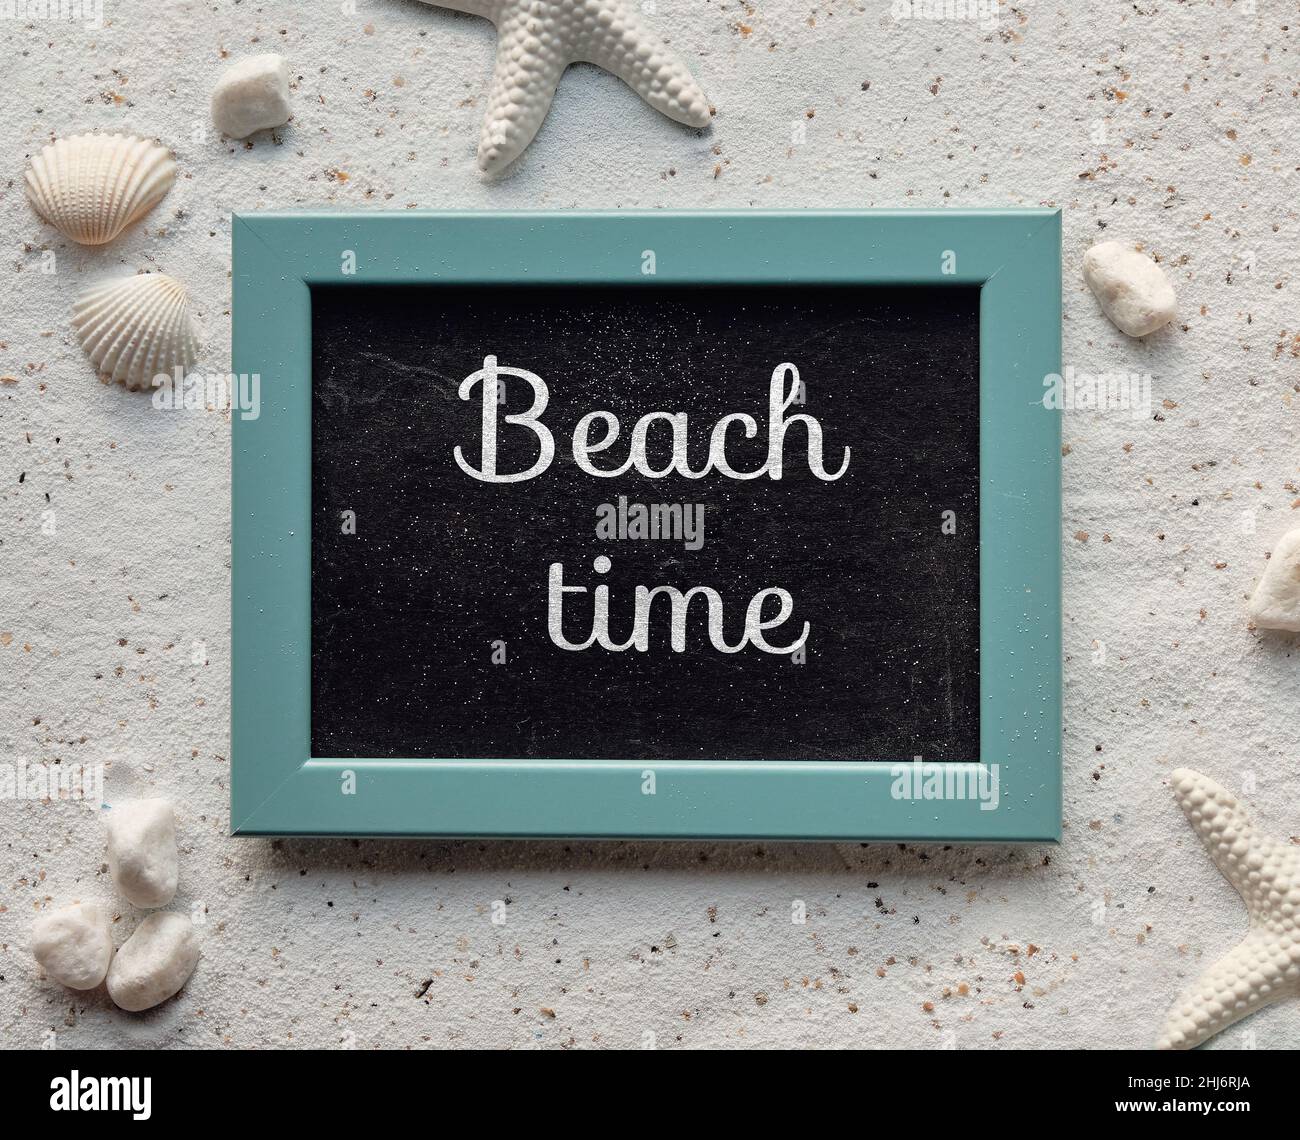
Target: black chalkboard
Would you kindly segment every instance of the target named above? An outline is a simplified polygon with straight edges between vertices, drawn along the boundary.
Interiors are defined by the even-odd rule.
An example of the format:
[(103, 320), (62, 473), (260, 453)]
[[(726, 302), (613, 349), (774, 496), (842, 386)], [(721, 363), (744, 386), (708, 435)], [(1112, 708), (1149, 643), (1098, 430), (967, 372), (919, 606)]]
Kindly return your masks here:
[[(979, 759), (979, 289), (660, 285), (632, 287), (313, 287), (311, 749), (319, 757), (557, 758), (970, 761)], [(685, 466), (703, 469), (716, 421), (735, 412), (754, 417), (754, 438), (734, 419), (724, 439), (730, 470), (758, 471), (769, 458), (771, 375), (785, 362), (798, 368), (802, 389), (787, 371), (780, 380), (798, 399), (781, 416), (812, 415), (820, 427), (828, 477), (851, 455), (840, 478), (818, 478), (810, 468), (807, 425), (792, 423), (784, 435), (782, 478), (627, 474), (607, 479), (582, 471), (571, 453), (575, 424), (591, 411), (618, 416), (618, 440), (585, 461), (606, 471), (626, 463), (635, 422), (649, 412), (687, 414)], [(649, 602), (645, 649), (560, 648), (549, 625), (552, 565), (561, 564), (564, 585), (587, 590), (564, 594), (560, 638), (575, 645), (591, 636), (595, 587), (608, 586), (609, 642), (631, 639), (637, 587), (714, 588), (721, 602), (720, 643), (733, 647), (743, 638), (749, 601), (766, 587), (789, 592), (789, 619), (760, 633), (772, 646), (792, 646), (808, 622), (803, 652), (720, 651), (711, 639), (708, 596), (690, 596), (679, 653), (671, 646), (673, 597), (660, 592)], [(465, 472), (454, 454), (481, 471), (486, 358), (544, 381), (549, 401), (540, 418), (554, 438), (554, 456), (541, 475), (517, 482), (486, 482)], [(534, 383), (504, 374), (495, 413), (498, 473), (520, 474), (540, 459), (536, 431), (503, 419), (531, 408)], [(634, 527), (635, 505), (681, 504), (680, 525), (703, 518), (703, 532), (671, 539), (601, 538)], [(673, 424), (659, 418), (646, 429), (646, 462), (659, 471), (672, 459)], [(769, 622), (781, 607), (771, 594), (757, 612)], [(599, 444), (609, 424), (599, 417), (587, 437)], [(677, 514), (657, 512), (662, 527), (676, 534)], [(463, 381), (484, 375), (462, 400)]]

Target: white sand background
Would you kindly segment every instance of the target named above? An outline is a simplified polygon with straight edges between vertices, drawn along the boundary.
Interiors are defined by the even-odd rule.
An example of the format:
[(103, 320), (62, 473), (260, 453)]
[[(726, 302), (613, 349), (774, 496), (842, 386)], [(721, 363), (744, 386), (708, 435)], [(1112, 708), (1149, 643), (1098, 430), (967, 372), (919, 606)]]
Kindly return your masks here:
[[(1190, 764), (1242, 794), (1262, 828), (1300, 841), (1300, 655), (1296, 638), (1250, 631), (1244, 604), (1278, 535), (1300, 523), (1300, 149), (1300, 16), (1280, 0), (1029, 1), (1003, 9), (995, 27), (891, 20), (887, 1), (658, 0), (655, 22), (685, 55), (719, 111), (703, 136), (655, 114), (614, 78), (587, 66), (571, 69), (537, 142), (504, 181), (485, 183), (473, 162), (495, 38), (488, 23), (403, 0), (272, 3), (107, 1), (104, 28), (0, 19), (0, 211), (7, 267), (0, 280), (0, 568), (0, 751), (7, 762), (108, 763), (107, 800), (166, 794), (179, 805), (183, 907), (204, 912), (202, 963), (181, 996), (142, 1016), (47, 981), (26, 948), (39, 909), (80, 896), (112, 905), (119, 942), (140, 918), (111, 891), (98, 815), (77, 803), (0, 802), (0, 1043), (33, 1047), (460, 1046), (679, 1046), (1148, 1047), (1178, 991), (1245, 932), (1246, 913), (1172, 802), (1167, 772)], [(312, 208), (685, 208), (1050, 206), (1064, 209), (1064, 360), (1081, 370), (1150, 372), (1159, 418), (1071, 411), (1064, 429), (1065, 829), (1061, 846), (266, 841), (229, 839), (229, 419), (222, 414), (156, 412), (146, 396), (98, 384), (68, 329), (69, 304), (86, 283), (151, 268), (187, 282), (206, 337), (205, 368), (229, 368), (231, 210)], [(181, 177), (159, 209), (108, 248), (81, 249), (38, 220), (22, 193), (23, 166), (50, 138), (95, 127), (155, 135), (176, 149)], [(1139, 344), (1106, 323), (1079, 276), (1083, 250), (1109, 238), (1142, 244), (1166, 266), (1180, 294), (1180, 322)], [(286, 54), (293, 74), (293, 123), (244, 145), (206, 134), (208, 92), (227, 61), (269, 49)], [(1219, 1048), (1300, 1046), (1300, 1001), (1260, 1012), (1215, 1040)], [(492, 901), (508, 901), (506, 926), (491, 924)], [(793, 900), (807, 903), (807, 925), (791, 924)]]

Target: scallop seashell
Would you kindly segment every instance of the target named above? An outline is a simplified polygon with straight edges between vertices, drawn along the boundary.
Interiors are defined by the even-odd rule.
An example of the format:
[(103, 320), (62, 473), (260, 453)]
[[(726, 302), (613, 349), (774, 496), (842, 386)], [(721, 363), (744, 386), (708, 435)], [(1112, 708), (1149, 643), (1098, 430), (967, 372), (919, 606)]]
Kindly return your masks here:
[(187, 370), (198, 357), (199, 339), (189, 312), (188, 291), (182, 283), (165, 274), (146, 274), (113, 281), (86, 290), (74, 304), (71, 322), (83, 349), (101, 375), (134, 390), (152, 388), (154, 377), (160, 373), (171, 376), (177, 366)]
[(88, 245), (106, 244), (155, 206), (166, 194), (174, 182), (176, 165), (169, 149), (138, 136), (85, 134), (55, 141), (34, 157), (26, 174), (27, 195), (40, 216), (73, 241)]

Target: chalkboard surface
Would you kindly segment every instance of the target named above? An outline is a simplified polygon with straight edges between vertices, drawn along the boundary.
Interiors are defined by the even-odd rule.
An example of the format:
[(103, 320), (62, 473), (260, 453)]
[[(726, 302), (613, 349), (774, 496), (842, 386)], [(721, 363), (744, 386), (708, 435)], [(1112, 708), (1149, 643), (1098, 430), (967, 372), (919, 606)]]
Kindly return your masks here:
[(312, 287), (311, 752), (318, 757), (967, 761), (979, 759), (979, 289), (971, 287), (656, 286)]

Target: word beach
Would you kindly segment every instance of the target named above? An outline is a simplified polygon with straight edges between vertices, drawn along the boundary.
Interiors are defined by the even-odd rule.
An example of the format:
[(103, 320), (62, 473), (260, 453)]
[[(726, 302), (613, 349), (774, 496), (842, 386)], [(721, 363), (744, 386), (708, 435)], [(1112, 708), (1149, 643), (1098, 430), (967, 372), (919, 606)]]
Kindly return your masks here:
[[(802, 413), (786, 414), (799, 397), (800, 379), (796, 365), (784, 362), (773, 371), (768, 390), (767, 453), (765, 463), (753, 470), (737, 470), (727, 458), (727, 439), (734, 426), (748, 439), (756, 438), (760, 429), (754, 417), (741, 411), (720, 417), (711, 431), (708, 456), (700, 465), (692, 468), (687, 454), (688, 416), (685, 412), (652, 411), (641, 416), (632, 429), (626, 459), (612, 466), (600, 466), (593, 457), (612, 449), (622, 432), (618, 417), (606, 410), (591, 411), (579, 419), (572, 433), (571, 451), (574, 462), (586, 474), (600, 478), (614, 478), (632, 471), (653, 479), (675, 474), (697, 480), (715, 471), (729, 479), (748, 480), (766, 476), (775, 481), (783, 477), (786, 432), (797, 424), (805, 429), (809, 470), (821, 481), (836, 481), (844, 475), (850, 463), (850, 449), (845, 447), (839, 469), (829, 473), (823, 463), (823, 432), (816, 417)], [(529, 480), (545, 472), (555, 456), (555, 437), (542, 418), (549, 401), (549, 390), (542, 377), (523, 369), (499, 366), (495, 356), (485, 356), (483, 368), (466, 377), (459, 386), (459, 399), (470, 400), (475, 386), (481, 384), (481, 438), (479, 467), (473, 466), (459, 445), (454, 448), (454, 460), (464, 473), (484, 482), (509, 483)], [(535, 463), (521, 471), (507, 472), (498, 468), (498, 420), (534, 433), (539, 453)], [(531, 387), (533, 399), (528, 411), (501, 415), (497, 389), (502, 375), (524, 379)], [(649, 441), (651, 430), (657, 424), (666, 425), (672, 444), (658, 461), (651, 459)]]

